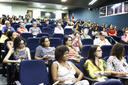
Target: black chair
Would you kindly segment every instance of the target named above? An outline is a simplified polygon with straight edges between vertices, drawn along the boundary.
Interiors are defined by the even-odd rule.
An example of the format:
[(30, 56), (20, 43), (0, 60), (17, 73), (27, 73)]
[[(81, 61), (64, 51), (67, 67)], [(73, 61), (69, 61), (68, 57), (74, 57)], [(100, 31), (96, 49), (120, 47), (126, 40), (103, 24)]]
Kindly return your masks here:
[(50, 45), (51, 47), (55, 47), (56, 48), (58, 46), (62, 45), (62, 42), (60, 38), (52, 38), (48, 39), (50, 40)]
[(87, 57), (88, 55), (89, 50), (91, 46), (92, 45), (84, 45), (82, 48), (81, 53), (82, 58), (83, 57)]
[(47, 33), (39, 33), (38, 32), (37, 37), (48, 36), (50, 35)]
[(27, 42), (27, 40), (29, 37), (33, 37), (33, 34), (31, 33), (21, 33), (20, 36), (22, 36)]
[(83, 45), (93, 45), (93, 39), (89, 38), (86, 38), (81, 40)]

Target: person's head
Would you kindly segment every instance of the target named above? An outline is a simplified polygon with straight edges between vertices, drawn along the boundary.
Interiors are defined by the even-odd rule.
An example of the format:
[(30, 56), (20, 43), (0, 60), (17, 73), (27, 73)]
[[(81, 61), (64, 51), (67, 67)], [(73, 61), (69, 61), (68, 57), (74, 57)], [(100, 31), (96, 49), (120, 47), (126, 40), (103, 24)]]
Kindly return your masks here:
[(96, 31), (98, 31), (98, 27), (96, 25), (93, 29), (94, 33)]
[(61, 28), (61, 23), (58, 23), (57, 26), (59, 28)]
[(47, 19), (46, 24), (49, 24), (49, 21)]
[(25, 18), (23, 22), (26, 23), (27, 23), (27, 20)]
[(39, 42), (39, 43), (42, 47), (46, 47), (46, 48), (50, 46), (49, 36), (48, 38), (48, 36), (45, 36), (41, 37), (41, 38)]
[(21, 23), (18, 25), (22, 28), (24, 28), (24, 23)]
[(89, 29), (84, 29), (84, 36), (88, 35)]
[(5, 21), (5, 23), (6, 27), (10, 27), (10, 22), (9, 21)]
[(104, 32), (100, 32), (100, 37), (99, 35), (100, 40), (104, 40), (106, 35)]
[(65, 45), (62, 45), (58, 46), (55, 50), (55, 59), (59, 62), (64, 62), (68, 60), (69, 55), (69, 51), (68, 47), (65, 46)]
[(19, 35), (17, 33), (13, 31), (9, 31), (7, 34), (7, 35), (9, 39), (9, 40), (13, 40)]
[(80, 37), (80, 35), (79, 31), (75, 31), (74, 34), (74, 36), (79, 37)]
[(123, 31), (125, 36), (127, 36), (128, 34), (128, 30), (125, 30)]
[(4, 35), (7, 35), (8, 32), (12, 30), (10, 29), (6, 29), (4, 33)]
[(125, 27), (122, 27), (121, 30), (124, 31), (125, 31)]
[(37, 23), (35, 22), (33, 22), (33, 27), (37, 28), (35, 27), (37, 27)]
[(65, 45), (69, 47), (72, 46), (72, 37), (70, 36), (65, 36), (63, 40), (63, 45)]
[(14, 16), (14, 20), (17, 20), (17, 18), (18, 17)]
[(90, 59), (93, 63), (93, 64), (97, 66), (95, 62), (96, 58), (102, 57), (102, 51), (100, 46), (98, 45), (92, 45), (89, 50), (88, 56), (87, 59)]
[(116, 26), (114, 24), (113, 29), (116, 30)]
[(107, 28), (111, 30), (113, 29), (113, 25), (111, 23)]
[(103, 27), (101, 30), (101, 31), (106, 32), (105, 28)]
[(18, 48), (21, 49), (22, 49), (26, 46), (26, 42), (24, 38), (21, 36), (19, 36), (15, 38), (14, 41), (14, 50)]
[(117, 58), (117, 59), (121, 60), (125, 53), (125, 49), (123, 44), (121, 43), (116, 43), (118, 44), (114, 44), (111, 50), (110, 56), (113, 55), (111, 56), (116, 56)]
[(99, 26), (98, 22), (96, 25), (97, 26)]

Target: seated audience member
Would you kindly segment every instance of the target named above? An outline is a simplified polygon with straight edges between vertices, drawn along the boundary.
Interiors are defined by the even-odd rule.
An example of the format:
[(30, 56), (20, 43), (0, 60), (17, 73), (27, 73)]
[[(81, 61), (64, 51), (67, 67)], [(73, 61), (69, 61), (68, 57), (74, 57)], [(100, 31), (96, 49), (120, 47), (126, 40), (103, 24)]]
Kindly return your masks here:
[(89, 34), (88, 36), (89, 29), (85, 28), (84, 31), (83, 35), (81, 35), (81, 37), (82, 39), (87, 38), (91, 38)]
[(107, 34), (110, 36), (116, 36), (117, 34), (115, 30), (114, 30), (112, 25), (109, 25), (108, 27), (109, 31), (108, 29)]
[[(83, 74), (72, 62), (68, 61), (68, 57), (69, 51), (68, 47), (64, 46), (66, 45), (60, 45), (62, 46), (58, 46), (55, 50), (55, 59), (58, 61), (53, 62), (51, 67), (52, 71), (51, 72), (53, 80), (53, 82), (59, 81), (59, 84), (57, 85), (66, 85), (64, 84), (68, 85), (66, 84), (70, 85), (68, 84), (72, 85), (70, 84), (79, 85), (89, 85), (89, 82), (86, 80), (80, 80), (83, 78)], [(79, 75), (78, 76), (78, 78), (75, 77), (75, 74)]]
[(126, 30), (125, 29), (124, 34), (125, 35), (121, 36), (121, 40), (126, 44), (128, 44), (128, 30)]
[(54, 33), (60, 33), (64, 34), (64, 32), (63, 28), (62, 28), (60, 23), (58, 23), (56, 29), (55, 27)]
[(92, 34), (92, 38), (94, 39), (98, 37), (99, 37), (99, 33), (98, 28), (96, 25), (93, 29)]
[(72, 44), (72, 37), (70, 36), (65, 36), (63, 40), (63, 44), (69, 48), (69, 57), (68, 58), (72, 59), (77, 62), (80, 62), (81, 57), (82, 58), (78, 53), (76, 49)]
[(80, 33), (81, 35), (83, 32), (83, 28), (80, 28), (80, 22), (76, 22), (76, 23), (73, 28), (74, 29), (78, 30)]
[(77, 51), (81, 51), (79, 50), (82, 49), (82, 43), (80, 39), (80, 33), (77, 31), (75, 31), (72, 36), (71, 36), (73, 41), (72, 44), (76, 49)]
[(26, 19), (25, 18), (23, 24), (24, 22), (24, 27), (25, 29), (26, 25), (30, 25), (28, 24)]
[(49, 20), (46, 20), (46, 24), (49, 25)]
[(35, 59), (39, 59), (44, 60), (46, 64), (48, 64), (48, 60), (53, 60), (54, 58), (54, 54), (55, 48), (53, 47), (48, 47), (50, 46), (50, 42), (48, 37), (47, 36), (43, 36), (43, 38), (42, 36), (39, 42), (40, 45), (36, 48)]
[(21, 33), (24, 33), (29, 31), (25, 28), (24, 27), (24, 23), (20, 23), (20, 27), (18, 28), (17, 29), (18, 36), (20, 36)]
[(69, 28), (73, 29), (73, 25), (71, 25), (71, 21), (68, 21), (66, 26), (65, 27), (65, 28)]
[(17, 33), (13, 31), (9, 31), (7, 34), (7, 35), (9, 39), (9, 42), (8, 40), (6, 45), (9, 50), (14, 47), (13, 43), (15, 38), (19, 35)]
[(41, 25), (41, 22), (40, 24), (39, 19), (38, 20), (37, 18), (35, 22), (38, 24), (36, 25)]
[(126, 73), (124, 72), (128, 73), (128, 65), (125, 58), (124, 59), (125, 54), (124, 56), (125, 52), (124, 54), (125, 50), (124, 45), (122, 43), (118, 43), (116, 44), (112, 47), (110, 55), (108, 59), (107, 60), (107, 65), (110, 70), (115, 71), (121, 73), (119, 72), (123, 72)]
[(114, 30), (117, 32), (116, 26), (114, 24), (113, 29)]
[(105, 38), (106, 34), (103, 32), (101, 32), (99, 38), (95, 38), (94, 41), (94, 45), (100, 45), (98, 46), (107, 45), (111, 45), (111, 43)]
[(23, 23), (23, 21), (20, 15), (19, 18), (17, 22), (18, 23)]
[(39, 27), (37, 27), (37, 23), (35, 22), (33, 22), (33, 27), (30, 28), (29, 31), (31, 33), (35, 36), (39, 33), (42, 33)]
[[(5, 57), (3, 61), (5, 63), (19, 63), (23, 60), (31, 60), (30, 53), (30, 51), (28, 47), (24, 47), (26, 46), (26, 42), (24, 38), (20, 36), (18, 37), (16, 37), (14, 41), (14, 48), (11, 48)], [(9, 58), (10, 58), (13, 53), (13, 58), (16, 60), (9, 60)]]
[(4, 33), (1, 37), (0, 39), (0, 43), (4, 43), (5, 40), (8, 39), (7, 33), (12, 30), (8, 29), (6, 29)]
[(4, 33), (6, 29), (11, 29), (9, 30), (14, 31), (16, 30), (12, 27), (10, 25), (9, 21), (5, 21), (5, 24), (6, 26), (2, 28), (2, 32)]
[(120, 73), (113, 71), (112, 71), (108, 69), (105, 61), (101, 59), (98, 58), (102, 57), (102, 51), (100, 46), (98, 45), (92, 45), (90, 48), (89, 53), (87, 59), (84, 64), (83, 67), (84, 65), (84, 69), (85, 71), (87, 76), (94, 79), (101, 78), (103, 78), (105, 81), (109, 79), (104, 75), (112, 75), (110, 74), (119, 75), (125, 75), (125, 74), (121, 72), (122, 73)]

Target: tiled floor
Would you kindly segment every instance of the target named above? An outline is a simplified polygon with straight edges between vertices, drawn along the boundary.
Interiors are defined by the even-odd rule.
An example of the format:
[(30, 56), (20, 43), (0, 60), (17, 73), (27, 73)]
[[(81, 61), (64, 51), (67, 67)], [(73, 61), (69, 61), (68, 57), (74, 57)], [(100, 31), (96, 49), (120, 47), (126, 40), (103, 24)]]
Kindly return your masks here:
[(0, 74), (0, 85), (7, 85), (7, 78), (2, 76), (2, 74)]

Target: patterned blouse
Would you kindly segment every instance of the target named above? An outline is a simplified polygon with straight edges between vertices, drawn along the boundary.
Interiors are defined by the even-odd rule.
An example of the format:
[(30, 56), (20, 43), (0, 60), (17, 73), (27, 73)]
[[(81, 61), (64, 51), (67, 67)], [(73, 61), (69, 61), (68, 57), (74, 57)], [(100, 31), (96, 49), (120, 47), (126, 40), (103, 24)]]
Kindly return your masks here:
[(123, 56), (121, 61), (119, 61), (116, 57), (112, 56), (110, 56), (107, 61), (107, 66), (110, 70), (120, 72), (128, 72), (128, 65), (125, 58)]

